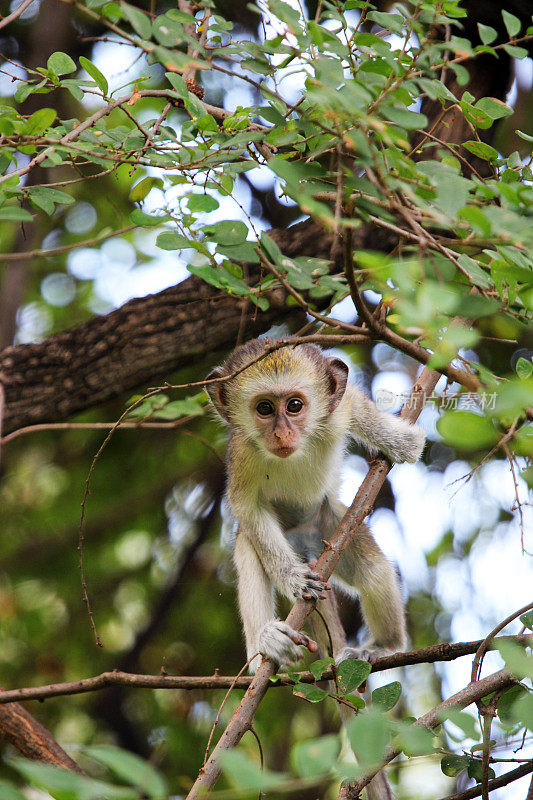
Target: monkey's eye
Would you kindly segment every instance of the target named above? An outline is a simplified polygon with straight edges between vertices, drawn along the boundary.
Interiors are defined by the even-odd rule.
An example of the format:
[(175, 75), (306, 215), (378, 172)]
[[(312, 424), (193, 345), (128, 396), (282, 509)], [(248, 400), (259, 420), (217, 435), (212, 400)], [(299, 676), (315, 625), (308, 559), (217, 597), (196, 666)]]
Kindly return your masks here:
[(298, 398), (293, 398), (288, 401), (287, 406), (287, 411), (292, 414), (298, 414), (302, 410), (304, 403)]
[(256, 407), (256, 411), (260, 417), (268, 417), (274, 413), (274, 408), (271, 402), (267, 401), (260, 401)]

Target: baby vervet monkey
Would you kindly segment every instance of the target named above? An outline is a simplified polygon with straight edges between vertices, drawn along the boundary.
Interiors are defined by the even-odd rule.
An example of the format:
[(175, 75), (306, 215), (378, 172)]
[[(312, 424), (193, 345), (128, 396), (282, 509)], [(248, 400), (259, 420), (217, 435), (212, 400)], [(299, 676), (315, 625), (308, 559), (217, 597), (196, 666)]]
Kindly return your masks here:
[[(423, 451), (425, 436), (421, 428), (380, 410), (359, 388), (347, 384), (348, 367), (341, 359), (328, 357), (314, 344), (283, 347), (260, 358), (269, 342), (260, 338), (237, 348), (226, 361), (209, 374), (207, 379), (222, 378), (242, 369), (235, 377), (206, 387), (217, 412), (230, 427), (227, 467), (227, 500), (237, 523), (234, 557), (238, 578), (238, 597), (249, 659), (259, 652), (281, 665), (301, 659), (300, 645), (316, 652), (317, 643), (275, 617), (275, 590), (291, 599), (325, 599), (328, 587), (310, 567), (323, 549), (323, 539), (328, 539), (347, 508), (337, 499), (343, 458), (350, 436), (362, 442), (371, 454), (382, 453), (393, 462), (416, 462)], [(406, 637), (403, 605), (397, 574), (364, 524), (347, 548), (331, 581), (335, 588), (361, 598), (363, 613), (372, 636), (362, 649), (347, 648), (336, 658), (363, 657), (405, 649)], [(255, 673), (261, 657), (253, 659), (249, 669)]]

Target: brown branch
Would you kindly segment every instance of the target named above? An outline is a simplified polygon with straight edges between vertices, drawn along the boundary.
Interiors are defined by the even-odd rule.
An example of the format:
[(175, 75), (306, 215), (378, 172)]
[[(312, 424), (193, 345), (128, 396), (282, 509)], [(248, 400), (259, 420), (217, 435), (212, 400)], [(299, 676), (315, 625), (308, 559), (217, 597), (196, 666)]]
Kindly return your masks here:
[[(135, 674), (119, 670), (113, 670), (96, 676), (62, 683), (0, 691), (0, 705), (17, 701), (42, 700), (54, 697), (87, 693), (103, 689), (115, 685), (136, 689), (149, 688), (195, 690), (226, 689), (232, 687), (239, 689), (247, 689), (254, 679), (250, 676), (223, 676), (216, 673), (211, 676), (176, 676)], [(380, 672), (388, 669), (423, 663), (432, 663), (452, 660), (475, 653), (483, 640), (469, 642), (433, 645), (413, 651), (393, 654), (379, 658), (372, 664), (372, 672)], [(293, 686), (295, 681), (286, 674), (280, 674), (277, 681), (269, 684), (269, 688)], [(495, 641), (505, 640), (515, 641), (521, 644), (533, 643), (531, 635), (521, 634), (516, 636), (500, 637)], [(299, 682), (314, 683), (316, 679), (310, 671), (297, 672)], [(323, 680), (334, 679), (333, 670), (324, 671)]]
[(19, 429), (9, 434), (4, 437), (0, 437), (0, 443), (4, 445), (17, 438), (23, 435), (39, 432), (55, 430), (59, 431), (68, 430), (108, 430), (116, 428), (118, 430), (126, 429), (131, 430), (144, 429), (175, 430), (182, 425), (189, 422), (194, 418), (189, 416), (170, 422), (147, 422), (139, 420), (138, 422), (130, 422), (124, 421), (117, 427), (115, 422), (108, 422), (92, 423), (88, 422), (74, 423), (46, 423), (28, 426)]
[(34, 760), (38, 760), (79, 773), (83, 772), (74, 760), (65, 752), (47, 729), (43, 726), (21, 706), (17, 702), (10, 705), (0, 707), (0, 735), (4, 738), (25, 757)]
[(0, 20), (0, 30), (19, 17), (24, 11), (34, 0), (24, 0), (20, 4), (12, 13)]
[[(414, 723), (414, 727), (433, 730), (447, 719), (448, 712), (454, 709), (463, 709), (477, 702), (490, 693), (498, 691), (516, 683), (516, 680), (505, 668), (476, 682), (471, 682), (467, 686), (426, 713)], [(389, 747), (386, 752), (380, 764), (352, 783), (352, 789), (355, 797), (368, 785), (376, 773), (400, 754), (400, 750), (394, 747)]]
[[(138, 225), (130, 225), (123, 228), (100, 235), (90, 239), (47, 250), (40, 249), (36, 249), (28, 251), (11, 253), (0, 253), (0, 262), (5, 261), (16, 261), (36, 258), (41, 257), (47, 258), (65, 253), (81, 247), (93, 247), (107, 240), (116, 236), (120, 236), (139, 227)], [(79, 180), (85, 180), (92, 176), (85, 176)], [(65, 185), (60, 181), (58, 185)]]
[[(488, 782), (488, 788), (489, 792), (495, 789), (505, 786), (514, 781), (532, 772), (533, 772), (533, 760), (529, 762)], [(481, 788), (479, 784), (469, 789), (441, 798), (441, 800), (471, 800), (481, 795)]]

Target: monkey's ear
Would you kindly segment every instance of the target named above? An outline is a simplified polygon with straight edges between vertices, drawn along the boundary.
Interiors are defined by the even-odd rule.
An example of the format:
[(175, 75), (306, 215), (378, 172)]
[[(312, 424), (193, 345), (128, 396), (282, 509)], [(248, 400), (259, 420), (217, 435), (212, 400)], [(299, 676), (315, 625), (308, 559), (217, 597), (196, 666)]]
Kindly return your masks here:
[[(225, 382), (219, 382), (206, 385), (205, 389), (209, 395), (212, 402), (220, 416), (226, 421), (230, 422), (227, 404), (227, 395)], [(206, 381), (224, 377), (226, 373), (222, 366), (218, 366), (211, 371), (206, 377)]]
[(348, 366), (341, 360), (336, 358), (328, 359), (327, 366), (327, 374), (329, 394), (329, 413), (333, 412), (337, 407), (343, 396), (346, 388), (349, 371)]

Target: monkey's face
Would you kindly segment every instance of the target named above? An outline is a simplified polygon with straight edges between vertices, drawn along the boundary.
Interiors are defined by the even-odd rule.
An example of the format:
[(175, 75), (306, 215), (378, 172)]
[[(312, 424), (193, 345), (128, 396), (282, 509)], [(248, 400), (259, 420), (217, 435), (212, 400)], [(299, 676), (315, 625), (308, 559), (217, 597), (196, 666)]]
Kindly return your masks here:
[(287, 458), (297, 452), (301, 446), (307, 429), (309, 418), (309, 403), (306, 395), (302, 392), (293, 391), (288, 393), (271, 394), (263, 393), (251, 397), (249, 408), (258, 441), (266, 451), (275, 456), (282, 458)]

